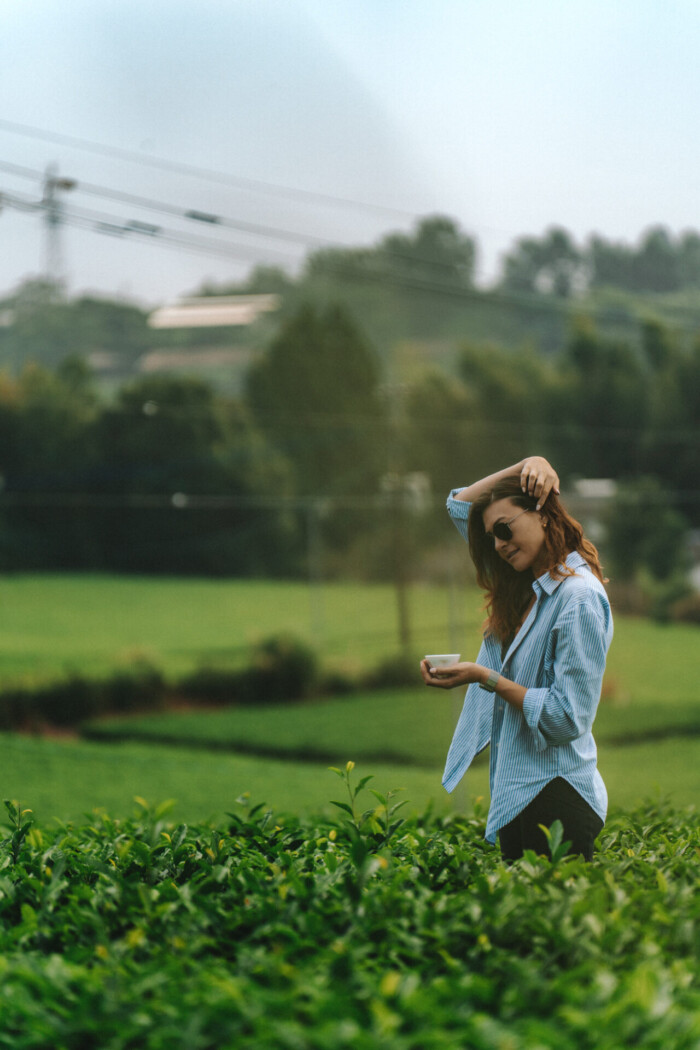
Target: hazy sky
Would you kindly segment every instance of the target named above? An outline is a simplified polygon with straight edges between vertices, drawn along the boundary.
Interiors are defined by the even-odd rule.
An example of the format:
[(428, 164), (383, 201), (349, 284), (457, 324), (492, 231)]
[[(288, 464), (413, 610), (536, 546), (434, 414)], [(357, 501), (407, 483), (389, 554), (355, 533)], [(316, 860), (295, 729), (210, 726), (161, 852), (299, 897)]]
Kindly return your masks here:
[[(0, 190), (7, 198), (0, 215), (0, 296), (46, 266), (46, 224), (42, 210), (29, 207), (42, 199), (42, 174), (50, 163), (78, 185), (62, 195), (68, 221), (59, 231), (63, 269), (71, 291), (91, 290), (154, 303), (194, 291), (205, 279), (221, 282), (242, 278), (256, 260), (294, 267), (316, 243), (370, 244), (389, 230), (410, 228), (419, 216), (439, 212), (450, 215), (480, 242), (479, 270), (485, 282), (494, 275), (501, 253), (521, 234), (540, 234), (550, 223), (564, 225), (582, 241), (591, 231), (633, 242), (650, 224), (663, 223), (673, 231), (699, 227), (700, 2), (694, 0), (223, 0), (3, 0), (0, 4)], [(185, 211), (210, 212), (231, 221), (219, 228), (182, 217)], [(160, 227), (154, 236), (115, 232), (131, 221)], [(164, 205), (164, 210), (140, 207), (134, 197)]]

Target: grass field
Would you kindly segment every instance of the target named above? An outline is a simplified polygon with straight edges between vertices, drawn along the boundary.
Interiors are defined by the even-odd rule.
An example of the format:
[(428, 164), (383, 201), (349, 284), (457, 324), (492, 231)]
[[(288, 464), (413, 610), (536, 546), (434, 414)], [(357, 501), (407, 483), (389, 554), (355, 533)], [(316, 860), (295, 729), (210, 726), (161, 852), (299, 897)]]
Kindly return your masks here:
[[(420, 688), (386, 689), (297, 704), (285, 704), (257, 707), (228, 707), (206, 711), (196, 709), (102, 719), (88, 723), (86, 729), (93, 737), (121, 739), (135, 737), (152, 741), (192, 743), (217, 748), (324, 759), (351, 744), (356, 754), (370, 761), (393, 761), (426, 767), (438, 766), (444, 758), (462, 705), (463, 691), (445, 692)], [(620, 704), (606, 700), (601, 704), (595, 724), (596, 742), (623, 745), (656, 737), (700, 735), (700, 705), (690, 700), (654, 704), (644, 700)]]
[[(212, 753), (206, 750), (160, 746), (146, 743), (102, 744), (73, 740), (57, 740), (0, 733), (0, 798), (12, 798), (31, 808), (42, 821), (53, 817), (75, 820), (99, 807), (116, 816), (129, 816), (134, 809), (133, 797), (139, 796), (154, 804), (174, 798), (173, 819), (185, 821), (221, 820), (227, 812), (237, 810), (236, 799), (249, 792), (250, 804), (264, 803), (277, 812), (310, 812), (329, 808), (329, 800), (343, 798), (337, 779), (325, 763), (290, 762), (266, 758)], [(432, 798), (442, 811), (452, 808), (453, 802), (440, 786), (440, 770), (411, 769), (400, 765), (358, 763), (361, 773), (374, 775), (373, 785), (382, 792), (402, 788), (413, 809), (423, 809)], [(469, 784), (469, 798), (461, 791), (458, 804), (468, 808), (471, 795), (483, 795), (487, 788), (486, 770), (482, 768)], [(338, 761), (344, 765), (349, 756), (344, 750)]]
[[(331, 582), (316, 590), (301, 582), (215, 580), (85, 575), (20, 575), (3, 577), (0, 611), (0, 685), (20, 679), (56, 677), (76, 669), (86, 674), (102, 675), (142, 657), (151, 660), (172, 676), (206, 664), (237, 666), (245, 661), (250, 645), (264, 636), (287, 631), (310, 641), (326, 660), (356, 669), (378, 661), (397, 649), (395, 595), (391, 586)], [(444, 649), (448, 642), (450, 598), (447, 587), (415, 587), (410, 598), (417, 655)], [(457, 616), (476, 640), (481, 617), (478, 595), (465, 591)]]
[[(4, 576), (0, 609), (0, 686), (17, 679), (56, 677), (74, 670), (87, 674), (104, 674), (140, 658), (150, 659), (172, 676), (206, 664), (241, 665), (255, 640), (286, 630), (310, 641), (324, 659), (351, 667), (366, 667), (397, 650), (395, 595), (392, 586), (331, 582), (316, 590), (301, 582), (153, 578), (63, 574)], [(696, 625), (662, 626), (643, 619), (617, 616), (606, 682), (606, 700), (619, 708), (642, 702), (652, 705), (700, 704), (700, 650)], [(412, 587), (410, 598), (415, 658), (427, 652), (460, 650), (465, 659), (477, 655), (482, 617), (480, 593), (471, 588), (460, 589), (457, 609), (446, 585)]]
[[(153, 805), (169, 799), (176, 800), (171, 817), (177, 821), (221, 820), (227, 812), (239, 810), (235, 800), (249, 792), (250, 804), (264, 803), (278, 813), (330, 812), (330, 799), (343, 799), (341, 785), (324, 763), (295, 762), (141, 743), (101, 744), (79, 741), (59, 741), (0, 733), (0, 798), (14, 798), (33, 810), (40, 821), (56, 818), (75, 821), (101, 807), (116, 817), (128, 817), (134, 810), (134, 796), (140, 796)], [(621, 748), (600, 747), (599, 764), (608, 789), (611, 812), (628, 809), (645, 800), (663, 797), (680, 806), (694, 805), (700, 797), (700, 738), (667, 740)], [(484, 762), (471, 769), (451, 797), (440, 785), (441, 765), (431, 770), (357, 760), (357, 776), (373, 775), (370, 785), (382, 793), (401, 789), (398, 799), (408, 801), (407, 811), (422, 811), (430, 802), (440, 811), (469, 812), (479, 796), (488, 804), (488, 771)], [(337, 765), (356, 758), (354, 748), (338, 749)]]
[[(115, 730), (141, 733), (144, 742), (123, 744), (37, 739), (8, 734), (0, 736), (1, 797), (20, 799), (47, 819), (54, 816), (74, 819), (100, 805), (117, 814), (130, 814), (135, 794), (154, 802), (174, 797), (182, 820), (220, 817), (244, 791), (277, 810), (309, 810), (326, 805), (336, 789), (325, 767), (352, 759), (375, 777), (378, 790), (403, 788), (416, 809), (433, 799), (440, 806), (466, 808), (474, 796), (487, 795), (487, 770), (483, 762), (470, 772), (451, 801), (440, 788), (440, 769), (463, 698), (420, 688), (369, 693), (293, 706), (172, 713), (119, 723)], [(243, 663), (250, 642), (284, 629), (313, 640), (312, 624), (323, 623), (323, 656), (342, 665), (365, 669), (394, 649), (394, 596), (391, 587), (329, 584), (313, 597), (302, 583), (153, 579), (88, 576), (15, 576), (4, 578), (0, 622), (0, 686), (18, 679), (58, 677), (71, 670), (100, 675), (144, 656), (172, 676), (204, 664)], [(600, 767), (608, 785), (612, 806), (626, 807), (659, 791), (683, 806), (700, 798), (700, 654), (697, 627), (669, 626), (618, 616), (596, 731), (600, 747)], [(416, 661), (426, 651), (453, 648), (447, 587), (415, 587), (412, 598)], [(218, 754), (190, 747), (158, 747), (147, 735), (178, 737), (188, 743), (232, 743), (250, 751), (269, 749), (272, 740), (289, 758)], [(480, 598), (474, 590), (465, 590), (457, 615), (464, 627), (460, 649), (465, 657), (474, 655), (479, 642)], [(299, 762), (300, 753), (316, 754), (316, 762)], [(623, 748), (612, 742), (636, 739)]]

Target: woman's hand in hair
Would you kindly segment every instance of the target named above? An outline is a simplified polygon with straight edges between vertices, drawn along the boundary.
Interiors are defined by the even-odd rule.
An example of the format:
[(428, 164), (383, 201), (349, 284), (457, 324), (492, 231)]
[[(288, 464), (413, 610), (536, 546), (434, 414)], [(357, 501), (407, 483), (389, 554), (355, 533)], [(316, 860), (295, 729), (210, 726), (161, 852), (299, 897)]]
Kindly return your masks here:
[(542, 508), (552, 490), (559, 496), (560, 491), (558, 474), (544, 457), (535, 456), (526, 458), (523, 462), (520, 473), (521, 486), (524, 493), (538, 498), (537, 511)]
[(474, 502), (485, 493), (490, 491), (501, 481), (519, 476), (523, 492), (537, 497), (539, 502), (539, 510), (551, 491), (559, 495), (559, 479), (556, 472), (545, 458), (534, 455), (477, 481), (456, 492), (455, 499), (467, 502)]
[(467, 662), (462, 662), (446, 667), (432, 668), (427, 660), (422, 660), (420, 666), (423, 679), (426, 685), (444, 689), (449, 689), (483, 681), (488, 674), (488, 670), (478, 664)]

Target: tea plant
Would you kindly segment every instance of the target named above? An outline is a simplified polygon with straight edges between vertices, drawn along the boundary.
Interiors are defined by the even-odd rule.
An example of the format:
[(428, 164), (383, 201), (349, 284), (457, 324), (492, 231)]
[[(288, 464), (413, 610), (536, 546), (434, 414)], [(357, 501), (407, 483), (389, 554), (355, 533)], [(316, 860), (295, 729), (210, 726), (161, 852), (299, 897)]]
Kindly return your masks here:
[(223, 825), (173, 825), (167, 803), (153, 808), (140, 798), (133, 818), (121, 821), (99, 812), (81, 824), (35, 825), (27, 809), (10, 802), (8, 830), (0, 846), (0, 1048), (30, 1050), (100, 1046), (101, 1050), (273, 1050), (454, 1050), (463, 1046), (480, 1050), (615, 1050), (631, 1045), (646, 1050), (696, 1050), (700, 1045), (700, 898), (697, 873), (700, 856), (700, 816), (652, 803), (608, 822), (594, 864), (562, 855), (561, 828), (550, 828), (550, 858), (529, 854), (509, 867), (483, 839), (484, 818), (478, 810), (470, 819), (426, 813), (401, 819), (392, 797), (377, 794), (364, 810), (370, 777), (354, 783), (352, 762), (337, 771), (349, 799), (338, 803), (338, 818), (282, 818), (243, 797)]

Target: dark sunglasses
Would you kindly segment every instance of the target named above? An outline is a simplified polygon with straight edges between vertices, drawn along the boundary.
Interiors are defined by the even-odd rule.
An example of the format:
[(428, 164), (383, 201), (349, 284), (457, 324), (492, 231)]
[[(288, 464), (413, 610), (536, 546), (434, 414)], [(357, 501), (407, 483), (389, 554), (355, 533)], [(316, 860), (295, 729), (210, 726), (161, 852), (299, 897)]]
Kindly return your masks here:
[(510, 527), (512, 523), (524, 514), (531, 511), (527, 508), (506, 522), (499, 522), (495, 523), (491, 532), (485, 531), (485, 537), (493, 542), (497, 539), (505, 542), (511, 540), (513, 535)]

